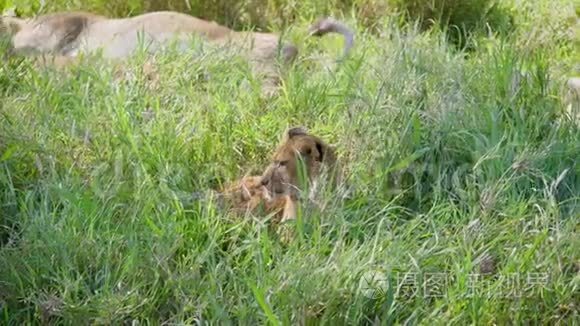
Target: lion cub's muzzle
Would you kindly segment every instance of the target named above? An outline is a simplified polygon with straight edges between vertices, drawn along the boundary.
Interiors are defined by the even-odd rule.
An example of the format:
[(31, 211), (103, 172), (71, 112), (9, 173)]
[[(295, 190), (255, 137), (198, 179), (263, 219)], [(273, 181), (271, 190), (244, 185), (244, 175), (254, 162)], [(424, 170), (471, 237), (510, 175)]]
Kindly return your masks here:
[(285, 173), (285, 167), (278, 164), (271, 164), (266, 170), (261, 179), (261, 184), (273, 195), (280, 195), (288, 193), (289, 187), (288, 173)]

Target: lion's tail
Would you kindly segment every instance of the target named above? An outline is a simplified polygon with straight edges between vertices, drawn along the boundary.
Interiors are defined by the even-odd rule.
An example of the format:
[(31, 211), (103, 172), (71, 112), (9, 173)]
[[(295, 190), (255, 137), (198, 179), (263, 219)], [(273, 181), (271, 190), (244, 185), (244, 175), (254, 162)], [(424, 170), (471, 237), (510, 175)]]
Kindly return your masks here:
[(329, 33), (336, 33), (341, 34), (344, 38), (343, 59), (346, 58), (354, 44), (354, 31), (343, 23), (333, 18), (328, 17), (320, 19), (313, 24), (309, 29), (309, 36), (316, 36), (318, 37), (323, 36)]

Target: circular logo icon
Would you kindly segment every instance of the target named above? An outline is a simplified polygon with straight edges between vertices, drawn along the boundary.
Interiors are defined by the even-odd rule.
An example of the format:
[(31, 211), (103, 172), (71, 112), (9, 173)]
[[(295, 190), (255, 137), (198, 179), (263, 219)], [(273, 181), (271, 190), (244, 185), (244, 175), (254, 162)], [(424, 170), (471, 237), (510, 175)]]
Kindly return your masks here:
[(377, 299), (384, 296), (386, 293), (388, 285), (388, 281), (386, 276), (384, 272), (380, 270), (373, 270), (364, 273), (361, 278), (359, 282), (359, 288), (363, 295), (368, 298), (373, 299)]

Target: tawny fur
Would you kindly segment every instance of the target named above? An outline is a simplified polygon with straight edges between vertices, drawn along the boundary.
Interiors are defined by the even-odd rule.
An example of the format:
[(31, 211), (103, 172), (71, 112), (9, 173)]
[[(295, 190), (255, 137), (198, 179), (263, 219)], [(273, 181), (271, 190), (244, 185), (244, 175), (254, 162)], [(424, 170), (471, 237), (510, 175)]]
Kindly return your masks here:
[(269, 191), (261, 182), (261, 176), (248, 176), (227, 185), (219, 192), (222, 197), (222, 202), (230, 209), (236, 213), (241, 215), (249, 213), (256, 214), (260, 207), (267, 214), (272, 214), (275, 223), (279, 222), (288, 218), (288, 215), (295, 215), (294, 201), (291, 200), (289, 196), (280, 196), (272, 197)]
[[(143, 41), (149, 52), (154, 52), (175, 40), (183, 51), (186, 47), (192, 36), (197, 36), (215, 45), (229, 47), (240, 47), (256, 70), (267, 75), (276, 74), (275, 63), (279, 57), (284, 64), (292, 62), (297, 57), (298, 51), (294, 45), (281, 41), (280, 36), (274, 33), (235, 31), (214, 22), (207, 21), (182, 13), (166, 11), (148, 13), (128, 18), (110, 18), (85, 12), (63, 12), (44, 15), (29, 19), (22, 19), (11, 17), (2, 17), (0, 24), (0, 32), (11, 36), (13, 52), (24, 54), (43, 54), (57, 57), (51, 61), (72, 63), (76, 61), (58, 58), (59, 56), (74, 57), (81, 53), (91, 53), (101, 50), (103, 57), (113, 59), (125, 58), (135, 52)], [(311, 36), (322, 36), (332, 32), (342, 34), (345, 40), (343, 55), (347, 55), (353, 45), (354, 34), (345, 24), (330, 18), (318, 20), (309, 30)]]

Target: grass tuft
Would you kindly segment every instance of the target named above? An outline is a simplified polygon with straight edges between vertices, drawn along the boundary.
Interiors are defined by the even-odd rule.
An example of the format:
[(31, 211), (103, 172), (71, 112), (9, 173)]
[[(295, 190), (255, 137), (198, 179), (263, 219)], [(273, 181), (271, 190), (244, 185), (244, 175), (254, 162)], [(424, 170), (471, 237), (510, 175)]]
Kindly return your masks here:
[[(279, 97), (260, 98), (259, 80), (238, 55), (198, 48), (183, 56), (171, 51), (154, 56), (154, 73), (143, 68), (149, 58), (137, 54), (121, 72), (97, 59), (64, 73), (33, 68), (28, 60), (2, 61), (0, 77), (0, 317), (3, 323), (234, 323), (247, 324), (496, 323), (568, 324), (578, 320), (577, 303), (579, 256), (578, 220), (580, 203), (579, 132), (577, 121), (564, 118), (565, 106), (561, 99), (563, 81), (574, 72), (567, 39), (552, 40), (559, 46), (537, 46), (548, 39), (525, 39), (517, 34), (503, 38), (470, 39), (476, 48), (469, 53), (456, 50), (442, 31), (421, 32), (413, 23), (399, 28), (395, 17), (382, 20), (381, 37), (360, 31), (352, 57), (338, 66), (329, 61), (342, 48), (338, 36), (300, 44), (300, 63), (288, 69)], [(288, 226), (297, 236), (287, 243), (259, 217), (236, 219), (217, 208), (209, 192), (225, 182), (262, 169), (285, 129), (301, 124), (336, 147), (344, 169), (345, 185), (336, 192), (322, 191), (320, 208), (303, 204), (299, 221)], [(300, 24), (287, 37), (299, 41), (309, 24)]]

